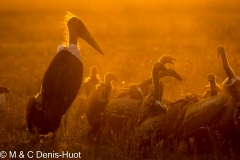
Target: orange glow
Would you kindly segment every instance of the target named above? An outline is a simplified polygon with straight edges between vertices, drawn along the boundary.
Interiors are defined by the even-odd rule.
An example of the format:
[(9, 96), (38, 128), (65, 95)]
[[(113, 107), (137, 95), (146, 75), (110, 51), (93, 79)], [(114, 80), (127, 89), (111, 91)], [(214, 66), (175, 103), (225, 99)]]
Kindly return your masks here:
[[(7, 98), (7, 105), (2, 111), (0, 106), (0, 138), (0, 147), (18, 149), (24, 146), (28, 149), (29, 141), (27, 133), (21, 127), (24, 123), (25, 111), (28, 97), (34, 95), (39, 91), (45, 71), (56, 53), (57, 46), (65, 42), (63, 24), (65, 15), (68, 10), (80, 18), (106, 55), (101, 55), (83, 40), (79, 39), (79, 43), (84, 69), (83, 79), (89, 76), (89, 69), (93, 66), (97, 66), (99, 75), (102, 81), (106, 72), (112, 72), (117, 76), (119, 81), (113, 83), (114, 88), (118, 89), (133, 83), (137, 84), (150, 77), (153, 64), (158, 61), (161, 56), (165, 54), (173, 56), (177, 61), (175, 65), (167, 64), (166, 68), (174, 68), (182, 77), (182, 83), (171, 77), (162, 78), (164, 89), (163, 98), (170, 101), (175, 101), (191, 93), (202, 94), (204, 88), (208, 83), (207, 74), (214, 73), (217, 77), (217, 81), (220, 86), (227, 77), (221, 63), (221, 59), (217, 57), (216, 46), (221, 45), (225, 46), (230, 64), (236, 74), (240, 76), (240, 0), (234, 0), (223, 1), (217, 0), (201, 0), (197, 1), (191, 0), (140, 0), (136, 1), (124, 0), (119, 1), (107, 0), (96, 1), (92, 0), (70, 0), (66, 1), (54, 0), (50, 1), (44, 0), (6, 0), (1, 2), (0, 10), (0, 84), (10, 88), (10, 93)], [(89, 145), (83, 137), (88, 128), (86, 115), (86, 101), (83, 87), (81, 87), (77, 97), (69, 111), (67, 119), (68, 125), (66, 134), (72, 135), (64, 137), (68, 140), (62, 142), (60, 150), (68, 147), (73, 150), (81, 149), (91, 156), (93, 149), (88, 150)]]

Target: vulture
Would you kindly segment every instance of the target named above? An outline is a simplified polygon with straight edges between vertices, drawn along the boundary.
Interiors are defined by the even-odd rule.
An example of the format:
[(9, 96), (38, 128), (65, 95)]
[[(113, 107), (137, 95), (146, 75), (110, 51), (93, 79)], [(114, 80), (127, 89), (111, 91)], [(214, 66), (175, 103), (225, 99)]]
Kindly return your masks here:
[[(152, 82), (152, 77), (150, 77), (145, 80), (144, 80), (138, 84), (131, 84), (128, 88), (124, 88), (120, 89), (116, 95), (115, 94), (115, 99), (122, 97), (128, 97), (131, 99), (133, 99), (142, 100), (144, 96), (146, 96), (148, 93), (149, 86)], [(172, 64), (174, 65), (176, 61), (177, 60), (169, 55), (163, 55), (159, 60), (158, 62), (160, 62), (164, 65), (169, 64), (167, 63)], [(161, 77), (162, 75), (167, 76), (171, 76), (176, 78), (180, 80), (179, 77), (178, 73), (169, 71), (171, 70), (164, 71), (163, 69), (163, 73), (159, 75), (159, 78), (163, 78)]]
[(77, 39), (81, 38), (84, 40), (94, 48), (100, 53), (103, 54), (103, 52), (97, 43), (91, 35), (81, 20), (75, 16), (73, 16), (68, 19), (67, 24), (69, 35), (69, 43), (67, 47), (62, 45), (58, 47), (57, 53), (51, 62), (44, 75), (42, 82), (42, 86), (40, 92), (35, 96), (29, 98), (27, 109), (26, 117), (29, 131), (32, 133), (45, 134), (52, 132), (54, 133), (59, 127), (62, 117), (71, 105), (76, 97), (80, 88), (82, 82), (83, 72), (83, 63), (81, 57), (80, 51), (77, 46)]
[(95, 90), (97, 85), (100, 84), (101, 81), (98, 74), (98, 68), (96, 66), (92, 66), (90, 69), (90, 76), (85, 79), (84, 86), (84, 90), (87, 97), (88, 97), (93, 90)]
[(109, 101), (110, 91), (111, 93), (114, 89), (112, 85), (112, 81), (116, 81), (117, 82), (118, 80), (115, 74), (111, 72), (107, 72), (104, 77), (104, 82), (99, 84), (98, 88), (93, 91), (92, 91), (87, 100), (87, 117), (89, 124), (91, 127), (91, 128), (88, 133), (88, 135), (95, 132), (95, 130), (97, 131), (100, 126), (100, 115), (104, 110)]
[(218, 57), (221, 57), (222, 63), (222, 65), (226, 73), (227, 77), (225, 81), (223, 83), (223, 87), (225, 90), (231, 97), (233, 103), (231, 107), (234, 108), (233, 118), (235, 126), (238, 132), (240, 133), (240, 77), (235, 74), (233, 70), (229, 64), (226, 51), (224, 47), (220, 45), (218, 46), (217, 47)]
[[(128, 97), (120, 97), (115, 99), (114, 99), (109, 102), (106, 108), (102, 114), (102, 126), (107, 125), (116, 133), (118, 134), (121, 130), (130, 117), (132, 117), (134, 112), (139, 109), (140, 104), (141, 106), (142, 100), (136, 99), (132, 99)], [(162, 63), (158, 62), (158, 63), (154, 65), (153, 70), (154, 70), (154, 74), (158, 74), (159, 71), (166, 70), (165, 66)]]
[(217, 95), (222, 92), (222, 91), (221, 87), (217, 84), (216, 79), (217, 81), (217, 77), (212, 73), (209, 73), (207, 77), (208, 77), (209, 85), (207, 85), (204, 89), (202, 98), (204, 98), (204, 99), (209, 97)]
[[(152, 77), (150, 77), (145, 80), (139, 83), (138, 85), (141, 91), (143, 92), (143, 93), (145, 97), (148, 93), (148, 87), (152, 82)], [(164, 65), (168, 64), (172, 64), (175, 65), (176, 59), (172, 57), (169, 55), (164, 55), (162, 56), (161, 56), (158, 62), (160, 62)], [(179, 78), (179, 75), (174, 73), (173, 74), (169, 72), (172, 72), (168, 70), (166, 71), (168, 72), (164, 71), (160, 71), (163, 72), (162, 75), (167, 76), (172, 76), (181, 81)], [(161, 78), (161, 74), (160, 73), (159, 78)], [(167, 74), (169, 75), (166, 75)]]
[(133, 142), (130, 145), (129, 149), (131, 150), (131, 154), (136, 154), (141, 158), (150, 158), (149, 156), (152, 152), (151, 147), (149, 146), (154, 146), (161, 140), (162, 136), (162, 132), (164, 128), (166, 120), (167, 109), (166, 108), (162, 103), (161, 101), (164, 87), (163, 83), (161, 82), (161, 78), (167, 76), (175, 75), (177, 76), (173, 76), (180, 81), (182, 80), (181, 76), (175, 73), (178, 73), (173, 69), (170, 68), (157, 74), (153, 69), (152, 75), (152, 79), (153, 91), (146, 96), (143, 101), (137, 112), (133, 115), (131, 124), (131, 128), (134, 128), (132, 137)]

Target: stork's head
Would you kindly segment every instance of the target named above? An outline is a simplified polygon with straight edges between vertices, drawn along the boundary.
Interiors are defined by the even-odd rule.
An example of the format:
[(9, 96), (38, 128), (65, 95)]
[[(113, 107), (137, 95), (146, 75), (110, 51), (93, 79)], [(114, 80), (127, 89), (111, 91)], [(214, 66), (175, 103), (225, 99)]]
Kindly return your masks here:
[(207, 77), (208, 77), (208, 81), (211, 82), (215, 82), (216, 81), (216, 77), (213, 73), (209, 73)]
[(74, 16), (75, 17), (70, 18), (67, 23), (67, 24), (69, 31), (69, 35), (70, 33), (69, 37), (71, 38), (71, 36), (75, 38), (79, 38), (78, 37), (83, 39), (84, 40), (99, 52), (99, 53), (104, 54), (103, 52), (97, 43), (91, 35), (83, 23), (80, 19)]
[(168, 63), (175, 65), (176, 59), (172, 57), (169, 55), (163, 55), (159, 60), (160, 63), (161, 61), (164, 65)]

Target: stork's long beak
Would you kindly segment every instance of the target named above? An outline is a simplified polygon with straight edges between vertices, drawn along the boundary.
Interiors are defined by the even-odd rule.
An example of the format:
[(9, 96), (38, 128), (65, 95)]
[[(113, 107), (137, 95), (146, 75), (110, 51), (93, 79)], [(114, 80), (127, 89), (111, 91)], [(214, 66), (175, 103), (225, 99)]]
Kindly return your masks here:
[(218, 45), (220, 46), (216, 46), (218, 47), (216, 48), (218, 53), (217, 55), (218, 59), (222, 53), (225, 53), (225, 49), (222, 45)]
[(164, 72), (164, 70), (160, 72), (159, 73), (158, 77), (161, 78), (165, 77), (166, 76), (170, 76), (175, 78), (181, 82), (182, 81), (182, 77), (179, 75), (177, 71), (171, 68), (166, 69)]
[(84, 25), (83, 25), (81, 29), (80, 29), (78, 33), (79, 34), (79, 38), (80, 37), (84, 40), (94, 48), (100, 53), (103, 55), (105, 54), (103, 52), (97, 43), (87, 29)]
[(72, 17), (69, 21), (70, 24), (71, 22), (73, 26), (74, 25), (75, 28), (77, 33), (78, 33), (78, 36), (84, 40), (94, 48), (100, 53), (104, 55), (103, 51), (101, 49), (90, 33), (85, 26), (81, 20), (76, 17)]

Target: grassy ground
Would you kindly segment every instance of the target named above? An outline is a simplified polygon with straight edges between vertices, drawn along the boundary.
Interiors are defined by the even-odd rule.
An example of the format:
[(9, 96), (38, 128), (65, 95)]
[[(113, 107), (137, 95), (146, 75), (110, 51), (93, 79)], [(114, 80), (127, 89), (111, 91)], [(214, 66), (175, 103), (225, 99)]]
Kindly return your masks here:
[[(150, 75), (152, 64), (158, 60), (162, 55), (167, 54), (176, 57), (178, 63), (174, 66), (170, 65), (166, 67), (174, 67), (182, 76), (184, 80), (180, 83), (174, 79), (168, 78), (163, 79), (165, 90), (163, 97), (169, 100), (176, 100), (190, 93), (201, 93), (207, 82), (207, 74), (211, 72), (217, 76), (220, 84), (226, 77), (216, 52), (216, 46), (222, 44), (226, 47), (229, 57), (229, 61), (236, 74), (240, 75), (240, 53), (239, 41), (240, 37), (240, 10), (238, 2), (231, 0), (223, 2), (213, 1), (190, 2), (173, 0), (160, 2), (154, 0), (147, 3), (142, 0), (136, 2), (115, 2), (108, 0), (101, 2), (71, 0), (67, 2), (51, 1), (33, 1), (27, 0), (23, 2), (14, 0), (6, 2), (1, 2), (0, 11), (0, 84), (10, 88), (7, 105), (0, 107), (0, 150), (13, 150), (22, 151), (35, 150), (49, 151), (56, 150), (81, 151), (83, 159), (127, 159), (125, 143), (118, 142), (103, 144), (95, 144), (86, 140), (85, 136), (88, 126), (85, 115), (86, 107), (84, 94), (82, 89), (70, 109), (68, 114), (66, 136), (59, 130), (57, 134), (58, 141), (53, 144), (49, 139), (39, 145), (30, 145), (31, 136), (25, 129), (24, 120), (26, 104), (29, 96), (36, 94), (39, 90), (43, 75), (55, 54), (57, 46), (64, 42), (62, 26), (63, 17), (67, 11), (71, 11), (83, 21), (104, 52), (105, 56), (101, 55), (80, 39), (81, 50), (84, 67), (84, 76), (88, 76), (90, 67), (94, 65), (98, 66), (101, 78), (108, 71), (114, 72), (119, 78), (120, 82), (113, 84), (117, 89), (131, 82), (139, 82)], [(174, 154), (172, 159), (209, 159), (204, 156), (197, 156)], [(217, 155), (209, 155), (211, 159), (218, 159)]]

